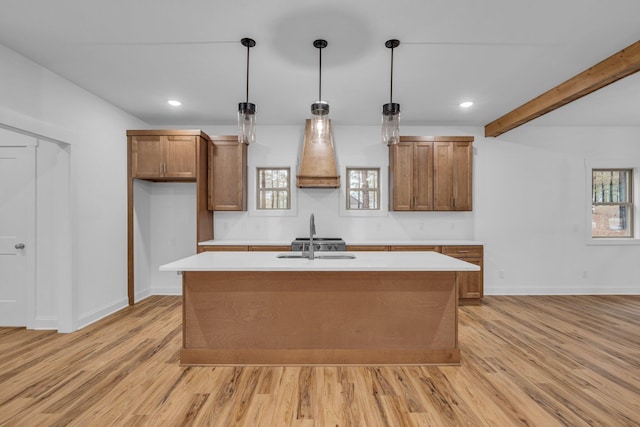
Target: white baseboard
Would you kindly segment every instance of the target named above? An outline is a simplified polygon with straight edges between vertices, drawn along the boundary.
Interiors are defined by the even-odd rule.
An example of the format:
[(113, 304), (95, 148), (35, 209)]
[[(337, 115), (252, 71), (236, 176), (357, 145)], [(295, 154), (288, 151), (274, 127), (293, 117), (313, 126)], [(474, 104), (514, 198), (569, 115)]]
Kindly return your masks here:
[(150, 290), (151, 295), (160, 295), (181, 296), (182, 294), (182, 289), (181, 287), (177, 288), (173, 287), (161, 287), (155, 288), (155, 287)]
[(134, 302), (139, 302), (149, 297), (154, 294), (151, 291), (151, 289), (147, 289), (141, 292), (136, 292), (134, 296)]
[(57, 316), (41, 316), (36, 318), (32, 329), (37, 330), (58, 330), (58, 320)]
[(614, 287), (602, 286), (597, 286), (574, 288), (548, 287), (528, 287), (518, 288), (505, 286), (499, 287), (492, 286), (488, 289), (485, 288), (485, 295), (544, 295), (640, 295), (640, 286), (636, 285), (618, 286)]
[(83, 328), (116, 312), (128, 306), (128, 298), (123, 298), (117, 301), (92, 312), (81, 315), (78, 320), (78, 330)]

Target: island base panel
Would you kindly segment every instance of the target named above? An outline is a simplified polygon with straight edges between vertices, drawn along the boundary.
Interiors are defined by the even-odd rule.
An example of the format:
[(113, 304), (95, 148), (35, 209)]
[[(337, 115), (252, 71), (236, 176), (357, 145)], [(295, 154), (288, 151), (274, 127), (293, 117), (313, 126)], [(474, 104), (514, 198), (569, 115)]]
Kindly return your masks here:
[(375, 364), (460, 363), (457, 339), (457, 293), (455, 272), (205, 272), (183, 272), (184, 310), (182, 364)]
[(181, 365), (207, 366), (211, 365), (220, 366), (282, 366), (319, 365), (323, 366), (340, 365), (377, 365), (459, 365), (461, 358), (459, 349), (437, 350), (391, 350), (369, 349), (365, 350), (349, 349), (182, 349), (180, 357)]

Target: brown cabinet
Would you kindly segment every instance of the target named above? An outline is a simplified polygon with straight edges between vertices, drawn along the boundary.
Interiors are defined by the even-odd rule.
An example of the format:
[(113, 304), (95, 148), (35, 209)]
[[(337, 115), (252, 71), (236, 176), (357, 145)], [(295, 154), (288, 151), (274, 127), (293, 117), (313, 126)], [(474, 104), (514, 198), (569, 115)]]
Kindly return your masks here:
[(483, 295), (483, 246), (479, 245), (473, 246), (442, 246), (442, 253), (479, 266), (481, 271), (463, 272), (457, 272), (457, 278), (460, 303), (467, 304), (479, 303)]
[(466, 141), (439, 141), (434, 143), (434, 201), (433, 205), (435, 211), (472, 211), (472, 142)]
[(129, 304), (133, 306), (135, 293), (134, 274), (134, 180), (138, 179), (151, 181), (174, 182), (194, 182), (196, 187), (196, 204), (195, 208), (196, 222), (196, 243), (213, 239), (213, 213), (208, 210), (207, 167), (207, 146), (209, 142), (209, 136), (200, 130), (127, 130), (127, 137), (128, 209), (128, 292)]
[(440, 246), (422, 245), (392, 245), (390, 248), (391, 251), (428, 251), (441, 252)]
[(433, 143), (429, 141), (402, 141), (397, 144), (390, 145), (389, 150), (390, 159), (389, 163), (390, 171), (390, 209), (398, 211), (410, 211), (433, 210), (432, 202), (433, 198)]
[(249, 250), (247, 245), (198, 245), (198, 253), (203, 252), (228, 251), (241, 252), (245, 252)]
[(461, 136), (446, 136), (432, 137), (402, 136), (398, 144), (389, 145), (389, 171), (390, 211), (458, 211), (471, 210), (472, 190), (472, 147), (473, 137)]
[(196, 180), (196, 136), (190, 135), (159, 135), (136, 135), (130, 136), (131, 146), (131, 165), (133, 178), (149, 180)]
[(389, 246), (383, 245), (346, 245), (346, 251), (389, 251)]
[(212, 137), (212, 141), (209, 147), (209, 169), (208, 173), (209, 187), (209, 211), (247, 211), (247, 145), (237, 141), (237, 136), (224, 136), (222, 137)]
[(481, 271), (461, 272), (457, 272), (456, 279), (458, 286), (458, 292), (459, 304), (464, 305), (469, 305), (480, 304), (483, 297), (483, 245), (446, 245), (442, 246), (436, 245), (392, 245), (388, 246), (380, 245), (362, 245), (354, 246), (348, 245), (346, 250), (356, 251), (432, 251), (444, 254), (479, 266)]
[(290, 251), (290, 245), (200, 245), (197, 252), (214, 251), (276, 251), (283, 252)]

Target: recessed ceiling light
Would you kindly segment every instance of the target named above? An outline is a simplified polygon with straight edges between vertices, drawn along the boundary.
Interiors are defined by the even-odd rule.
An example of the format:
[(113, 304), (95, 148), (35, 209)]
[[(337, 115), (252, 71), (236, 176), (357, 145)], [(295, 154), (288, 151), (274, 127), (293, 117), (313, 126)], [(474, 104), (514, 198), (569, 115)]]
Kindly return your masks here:
[(473, 102), (471, 101), (466, 101), (461, 103), (460, 102), (460, 107), (464, 108), (468, 108), (472, 106), (473, 104)]
[(176, 100), (169, 100), (168, 103), (169, 105), (174, 106), (180, 106), (183, 104), (180, 101)]

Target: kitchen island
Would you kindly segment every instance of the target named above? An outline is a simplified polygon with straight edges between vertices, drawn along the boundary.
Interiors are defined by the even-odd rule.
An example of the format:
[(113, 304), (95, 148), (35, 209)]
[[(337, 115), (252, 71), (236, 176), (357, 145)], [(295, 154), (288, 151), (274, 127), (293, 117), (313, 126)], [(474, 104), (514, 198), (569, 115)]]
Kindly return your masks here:
[(180, 363), (187, 365), (236, 365), (459, 364), (460, 358), (457, 335), (457, 300), (456, 277), (457, 272), (477, 271), (478, 266), (434, 252), (351, 252), (355, 259), (335, 259), (277, 258), (277, 252), (205, 252), (159, 267), (163, 271), (181, 271), (183, 279), (183, 346)]

